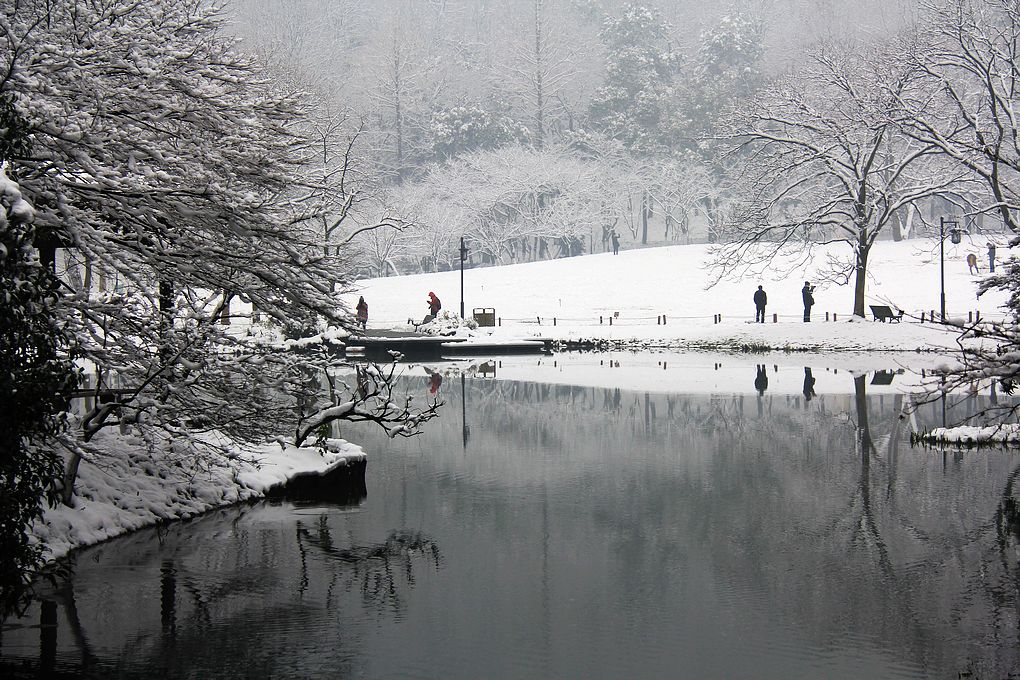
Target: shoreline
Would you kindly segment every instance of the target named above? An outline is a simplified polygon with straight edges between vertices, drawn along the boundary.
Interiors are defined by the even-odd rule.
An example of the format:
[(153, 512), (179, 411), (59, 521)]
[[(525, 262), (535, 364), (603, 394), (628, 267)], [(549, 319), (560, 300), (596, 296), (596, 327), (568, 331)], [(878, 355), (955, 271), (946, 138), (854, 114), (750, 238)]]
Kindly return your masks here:
[(328, 451), (266, 443), (247, 451), (235, 444), (236, 456), (229, 460), (189, 460), (175, 455), (169, 442), (158, 449), (149, 446), (137, 436), (101, 433), (86, 465), (80, 467), (71, 506), (46, 507), (43, 517), (29, 528), (35, 540), (45, 545), (45, 565), (50, 566), (72, 552), (144, 528), (175, 520), (187, 520), (213, 510), (277, 494), (294, 480), (309, 476), (322, 477), (367, 464), (367, 457), (360, 446), (340, 439), (328, 440)]

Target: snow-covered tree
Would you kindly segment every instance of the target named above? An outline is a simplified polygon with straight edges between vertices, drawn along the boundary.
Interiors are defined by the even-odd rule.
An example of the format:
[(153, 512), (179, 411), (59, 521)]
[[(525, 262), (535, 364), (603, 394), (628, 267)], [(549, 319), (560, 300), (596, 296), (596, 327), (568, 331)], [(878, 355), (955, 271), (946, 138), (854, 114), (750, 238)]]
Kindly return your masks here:
[(995, 216), (1009, 229), (1020, 236), (1017, 212), (1020, 207), (1020, 128), (1017, 109), (1017, 70), (1020, 59), (1020, 5), (1014, 0), (934, 0), (925, 4), (931, 12), (924, 40), (904, 46), (914, 66), (924, 77), (926, 87), (903, 97), (902, 125), (907, 133), (924, 143), (934, 146), (980, 179), (991, 199), (976, 209)]
[(713, 262), (721, 273), (762, 269), (775, 265), (780, 253), (794, 253), (793, 268), (810, 261), (815, 245), (836, 242), (846, 243), (850, 250), (847, 257), (827, 262), (829, 279), (842, 285), (854, 281), (853, 314), (864, 317), (869, 255), (880, 234), (918, 200), (950, 192), (966, 183), (967, 173), (940, 162), (941, 155), (933, 145), (903, 134), (892, 119), (900, 96), (917, 86), (917, 71), (882, 49), (842, 44), (825, 46), (813, 53), (811, 65), (791, 77), (779, 79), (763, 90), (732, 128), (732, 136), (739, 142), (733, 156), (745, 166), (738, 182), (741, 204), (731, 215)]
[[(1020, 138), (1018, 74), (1020, 70), (1020, 5), (1014, 0), (935, 0), (923, 3), (930, 12), (923, 39), (904, 47), (916, 69), (923, 74), (924, 88), (901, 98), (900, 124), (908, 135), (941, 151), (949, 162), (972, 177), (981, 191), (972, 191), (967, 211), (993, 217), (1013, 234), (1010, 246), (1020, 245), (1020, 222), (1016, 216), (1020, 205)], [(1005, 392), (1012, 394), (1020, 382), (1020, 337), (1016, 324), (1020, 319), (1020, 261), (1009, 255), (993, 275), (982, 278), (977, 294), (999, 288), (1008, 294), (1006, 306), (1010, 318), (1004, 323), (979, 322), (962, 330), (958, 366), (931, 379), (929, 398), (937, 398), (946, 392), (969, 392), (991, 381), (1000, 385)], [(998, 416), (1015, 416), (1018, 410), (1009, 399), (998, 410)]]
[[(95, 273), (123, 284), (116, 290), (96, 290), (95, 285), (65, 285), (56, 310), (92, 372), (98, 394), (117, 386), (116, 395), (87, 412), (66, 444), (72, 451), (65, 490), (69, 495), (79, 461), (97, 452), (90, 444), (96, 433), (115, 425), (138, 428), (154, 444), (198, 455), (231, 451), (205, 430), (248, 441), (266, 436), (267, 423), (284, 423), (289, 416), (280, 404), (303, 391), (321, 389), (307, 377), (334, 370), (330, 358), (277, 351), (219, 321), (232, 296), (244, 297), (252, 309), (295, 333), (306, 332), (319, 321), (341, 328), (352, 322), (339, 296), (350, 289), (348, 251), (323, 248), (323, 232), (308, 220), (308, 199), (322, 184), (320, 139), (308, 136), (308, 105), (299, 93), (282, 92), (256, 61), (241, 54), (221, 33), (221, 13), (208, 3), (189, 0), (142, 3), (125, 0), (27, 0), (6, 6), (0, 16), (0, 41), (5, 47), (0, 65), (0, 97), (25, 124), (32, 144), (9, 158), (25, 194), (35, 205), (38, 232), (58, 235), (83, 265), (86, 283)], [(389, 407), (379, 420), (397, 432), (410, 418), (419, 423), (423, 415)], [(336, 403), (351, 401), (337, 393)]]
[(601, 166), (568, 151), (562, 145), (546, 145), (542, 150), (515, 145), (488, 152), (468, 154), (445, 166), (437, 168), (422, 181), (428, 188), (429, 200), (418, 203), (418, 215), (424, 224), (443, 224), (442, 234), (453, 243), (465, 235), (473, 244), (471, 251), (488, 262), (508, 263), (580, 253), (605, 207), (608, 177)]
[[(521, 118), (529, 123), (532, 142), (541, 149), (551, 133), (564, 128), (572, 130), (583, 94), (589, 94), (593, 73), (585, 73), (585, 56), (594, 41), (586, 24), (577, 20), (570, 3), (559, 0), (530, 0), (517, 6), (521, 14), (512, 17), (514, 25), (522, 29), (513, 32), (505, 59), (495, 67), (497, 83), (503, 84), (520, 105)], [(563, 39), (568, 34), (572, 39)]]
[(607, 18), (599, 35), (607, 49), (605, 82), (594, 92), (589, 109), (589, 122), (594, 129), (622, 142), (635, 152), (646, 154), (659, 151), (667, 144), (674, 129), (675, 101), (674, 79), (678, 56), (672, 49), (671, 28), (654, 9), (638, 5), (626, 5), (619, 16)]
[(763, 81), (761, 62), (764, 55), (764, 30), (761, 22), (745, 13), (736, 12), (722, 16), (716, 24), (704, 30), (699, 37), (699, 44), (689, 79), (691, 132), (706, 137), (714, 130), (717, 118), (733, 105), (754, 96)]
[(492, 149), (509, 144), (526, 140), (528, 136), (528, 130), (517, 123), (497, 104), (491, 111), (478, 105), (458, 105), (438, 110), (432, 114), (429, 130), (429, 134), (435, 154), (442, 159), (447, 159), (463, 153), (477, 150)]

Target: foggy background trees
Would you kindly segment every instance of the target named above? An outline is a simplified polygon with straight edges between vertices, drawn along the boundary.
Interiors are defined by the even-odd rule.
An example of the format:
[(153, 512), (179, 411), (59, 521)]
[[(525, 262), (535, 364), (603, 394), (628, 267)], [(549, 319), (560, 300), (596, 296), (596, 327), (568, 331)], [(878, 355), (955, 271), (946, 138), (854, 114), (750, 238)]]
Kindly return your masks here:
[[(245, 46), (265, 56), (283, 82), (298, 82), (349, 113), (350, 126), (364, 130), (352, 151), (384, 190), (386, 207), (420, 237), (373, 233), (357, 239), (365, 275), (446, 269), (454, 263), (460, 235), (468, 238), (475, 262), (501, 263), (602, 251), (612, 228), (628, 241), (645, 244), (715, 240), (726, 219), (728, 170), (720, 159), (719, 134), (732, 106), (744, 104), (772, 77), (801, 61), (800, 49), (829, 34), (861, 34), (906, 23), (914, 9), (911, 3), (832, 4), (823, 13), (812, 3), (792, 1), (740, 2), (709, 8), (697, 2), (633, 2), (564, 0), (338, 3), (313, 0), (283, 4), (266, 0), (237, 0), (229, 6)], [(532, 160), (601, 181), (545, 184), (547, 177), (525, 171), (505, 177), (507, 196), (483, 198), (463, 182), (513, 158), (525, 169)], [(584, 228), (575, 212), (579, 205), (590, 205), (597, 216)], [(365, 214), (352, 219), (372, 222), (377, 216)], [(585, 192), (603, 194), (595, 204)]]

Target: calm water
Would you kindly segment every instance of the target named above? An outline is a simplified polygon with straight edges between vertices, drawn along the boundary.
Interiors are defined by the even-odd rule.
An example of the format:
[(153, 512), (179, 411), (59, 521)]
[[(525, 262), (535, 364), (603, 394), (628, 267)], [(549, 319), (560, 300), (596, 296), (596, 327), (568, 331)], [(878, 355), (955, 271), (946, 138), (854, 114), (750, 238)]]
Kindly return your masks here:
[[(909, 447), (910, 419), (900, 419), (899, 374), (854, 374), (813, 366), (813, 395), (802, 365), (766, 363), (764, 392), (756, 360), (675, 360), (589, 355), (584, 371), (547, 358), (543, 367), (497, 364), (461, 376), (446, 366), (441, 384), (417, 368), (409, 385), (425, 397), (433, 386), (447, 404), (420, 438), (391, 442), (364, 427), (342, 432), (368, 451), (367, 498), (355, 506), (260, 504), (218, 511), (186, 524), (137, 533), (76, 554), (67, 578), (23, 619), (5, 627), (0, 648), (4, 673), (105, 677), (608, 678), (956, 678), (960, 672), (987, 679), (1020, 673), (1020, 557), (1015, 500), (1020, 455), (998, 450), (947, 454)], [(941, 424), (941, 404), (932, 404), (913, 416), (917, 426)], [(947, 406), (950, 415), (989, 404), (986, 392)]]

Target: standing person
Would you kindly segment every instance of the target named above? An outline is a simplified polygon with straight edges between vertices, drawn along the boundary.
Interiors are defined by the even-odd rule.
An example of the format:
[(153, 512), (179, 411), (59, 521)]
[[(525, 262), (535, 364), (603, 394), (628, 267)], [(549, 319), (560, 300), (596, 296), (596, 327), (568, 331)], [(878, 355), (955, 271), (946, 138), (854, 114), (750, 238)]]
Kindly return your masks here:
[(356, 319), (358, 324), (360, 324), (363, 330), (367, 328), (368, 310), (368, 306), (363, 296), (359, 296), (359, 300), (356, 309)]
[(611, 239), (613, 250), (613, 255), (618, 255), (620, 242), (618, 232), (614, 229), (611, 234)]
[(765, 308), (767, 304), (767, 295), (763, 289), (762, 285), (759, 285), (757, 291), (753, 294), (753, 299), (756, 309), (755, 321), (761, 323), (765, 323)]
[(434, 320), (441, 308), (441, 302), (434, 292), (430, 291), (428, 295), (428, 301), (430, 312), (429, 317), (426, 317), (426, 323)]
[(989, 269), (990, 273), (994, 273), (995, 269), (995, 265), (996, 247), (993, 242), (989, 241), (987, 244), (988, 249), (988, 253)]
[(814, 303), (813, 292), (814, 288), (809, 281), (806, 281), (802, 290), (802, 295), (804, 307), (804, 322), (810, 322), (810, 316), (811, 308)]

